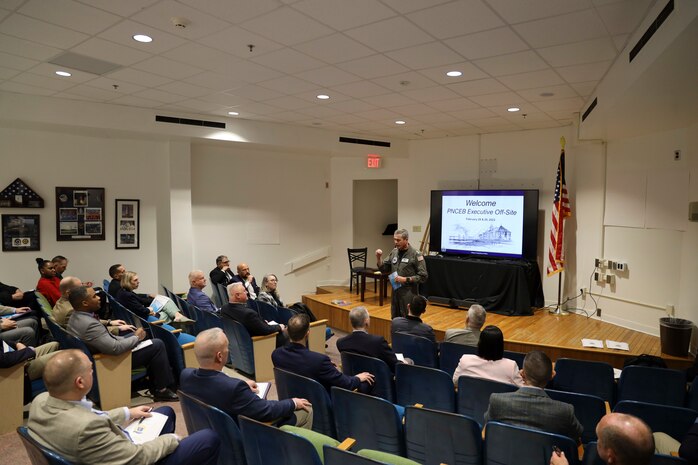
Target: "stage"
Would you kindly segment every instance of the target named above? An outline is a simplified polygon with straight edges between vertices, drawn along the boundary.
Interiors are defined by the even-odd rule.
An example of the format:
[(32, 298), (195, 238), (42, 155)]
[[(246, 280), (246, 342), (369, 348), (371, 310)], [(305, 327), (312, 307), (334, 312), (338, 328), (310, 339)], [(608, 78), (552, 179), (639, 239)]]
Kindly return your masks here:
[[(488, 313), (486, 325), (497, 325), (505, 336), (505, 349), (520, 352), (526, 352), (537, 349), (546, 352), (553, 360), (564, 357), (606, 362), (617, 368), (622, 368), (626, 357), (643, 354), (661, 356), (670, 368), (687, 368), (693, 364), (692, 357), (677, 357), (661, 353), (659, 337), (628, 329), (578, 314), (563, 316), (552, 315), (545, 309), (535, 309), (532, 316), (507, 316)], [(371, 317), (370, 333), (382, 335), (390, 342), (390, 294), (382, 307), (371, 283), (366, 284), (365, 302), (361, 302), (359, 294), (349, 293), (348, 287), (332, 286), (319, 287), (316, 294), (304, 295), (302, 299), (319, 319), (328, 319), (328, 326), (348, 332), (352, 330), (347, 315), (351, 308), (362, 305), (368, 309)], [(442, 341), (446, 328), (464, 328), (465, 311), (429, 304), (422, 320), (433, 327), (438, 341)], [(581, 344), (582, 338), (628, 342), (630, 350), (626, 352), (622, 350), (583, 348)], [(330, 302), (339, 300), (349, 302), (345, 305), (337, 305)]]

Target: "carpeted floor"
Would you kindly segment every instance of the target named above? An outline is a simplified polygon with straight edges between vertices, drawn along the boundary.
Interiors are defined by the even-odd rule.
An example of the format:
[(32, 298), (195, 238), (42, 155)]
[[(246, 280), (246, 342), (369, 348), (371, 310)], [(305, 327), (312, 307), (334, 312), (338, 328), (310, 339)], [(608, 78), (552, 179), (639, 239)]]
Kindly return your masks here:
[[(0, 436), (0, 464), (25, 465), (31, 465), (29, 458), (16, 432), (13, 432)], [(168, 405), (173, 408), (177, 416), (177, 421), (176, 432), (179, 436), (184, 437), (188, 435), (181, 411), (179, 402), (173, 402), (171, 403), (152, 403), (154, 407), (162, 405)], [(340, 358), (336, 346), (336, 339), (344, 335), (342, 332), (335, 330), (336, 335), (327, 341), (327, 346), (326, 353), (338, 367), (340, 363)], [(150, 399), (146, 397), (134, 397), (130, 406), (134, 406), (151, 403)], [(272, 385), (266, 399), (274, 400), (278, 399), (277, 393), (273, 381)], [(245, 379), (245, 377), (230, 369), (224, 368), (225, 372), (232, 376)], [(26, 413), (30, 406), (26, 406)]]

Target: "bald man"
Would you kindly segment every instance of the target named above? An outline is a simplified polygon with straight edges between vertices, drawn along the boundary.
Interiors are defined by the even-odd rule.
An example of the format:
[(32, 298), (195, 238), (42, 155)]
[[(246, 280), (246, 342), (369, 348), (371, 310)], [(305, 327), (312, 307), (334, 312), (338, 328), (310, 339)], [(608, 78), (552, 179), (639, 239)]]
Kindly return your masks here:
[(147, 465), (157, 463), (163, 465), (187, 464), (198, 465), (213, 465), (217, 463), (220, 441), (216, 433), (209, 429), (197, 432), (180, 441), (174, 433), (175, 424), (174, 411), (169, 407), (160, 407), (154, 411), (169, 417), (160, 436), (142, 444), (134, 444), (120, 428), (135, 420), (151, 416), (151, 408), (145, 405), (132, 408), (121, 407), (107, 412), (95, 410), (91, 402), (85, 398), (93, 386), (93, 369), (90, 361), (85, 354), (78, 350), (66, 350), (57, 353), (47, 364), (44, 371), (44, 381), (48, 391), (39, 395), (32, 403), (28, 423), (29, 434), (41, 444), (57, 452), (72, 463), (129, 464)]
[(256, 300), (259, 294), (260, 290), (253, 275), (251, 274), (249, 266), (245, 263), (240, 263), (237, 267), (237, 275), (235, 275), (231, 282), (232, 283), (238, 282), (242, 283), (247, 293), (249, 299)]
[(193, 305), (202, 310), (218, 314), (219, 310), (214, 304), (210, 298), (203, 291), (207, 284), (207, 282), (203, 271), (199, 270), (194, 270), (189, 273), (188, 278), (190, 285), (187, 297), (187, 303)]
[(273, 421), (280, 424), (289, 424), (311, 429), (312, 425), (312, 410), (310, 402), (301, 398), (295, 398), (276, 401), (262, 399), (256, 394), (257, 386), (255, 382), (231, 377), (221, 371), (228, 360), (228, 339), (221, 328), (214, 328), (200, 332), (196, 338), (194, 350), (200, 369), (185, 368), (180, 377), (180, 390), (235, 417), (242, 415), (263, 422)]
[[(655, 447), (651, 430), (643, 421), (634, 416), (620, 413), (613, 413), (603, 416), (596, 428), (596, 433), (598, 438), (597, 451), (600, 458), (608, 465), (649, 465), (654, 454)], [(553, 451), (550, 461), (550, 465), (569, 465), (564, 453), (557, 454)]]

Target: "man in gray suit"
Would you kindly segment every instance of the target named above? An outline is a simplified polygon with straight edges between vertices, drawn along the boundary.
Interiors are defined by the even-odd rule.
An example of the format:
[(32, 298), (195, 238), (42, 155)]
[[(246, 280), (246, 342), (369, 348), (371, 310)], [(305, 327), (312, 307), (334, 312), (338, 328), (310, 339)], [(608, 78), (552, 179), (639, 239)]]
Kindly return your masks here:
[(41, 444), (55, 451), (72, 463), (111, 465), (147, 465), (157, 463), (161, 465), (215, 465), (218, 457), (220, 441), (216, 433), (209, 429), (201, 430), (181, 440), (174, 434), (175, 426), (175, 413), (169, 406), (159, 407), (153, 411), (168, 417), (159, 436), (139, 445), (133, 443), (121, 427), (132, 421), (152, 416), (151, 407), (144, 405), (132, 408), (121, 407), (106, 412), (95, 409), (85, 396), (91, 390), (93, 381), (92, 364), (85, 354), (77, 349), (60, 351), (48, 362), (44, 372), (44, 379), (48, 392), (40, 394), (32, 403), (28, 423), (29, 434)]
[(485, 421), (498, 421), (567, 436), (577, 441), (584, 429), (574, 415), (573, 405), (550, 399), (543, 389), (553, 377), (552, 363), (547, 355), (539, 351), (532, 351), (527, 354), (524, 360), (524, 366), (521, 374), (525, 384), (515, 392), (507, 393), (493, 393), (490, 398), (489, 408), (484, 417)]
[[(92, 352), (116, 355), (133, 350), (139, 343), (145, 339), (146, 334), (142, 327), (135, 331), (134, 336), (126, 337), (116, 336), (110, 333), (94, 313), (100, 308), (100, 300), (93, 288), (81, 286), (72, 290), (69, 296), (70, 303), (74, 310), (68, 321), (67, 329), (70, 334), (82, 340)], [(152, 339), (150, 345), (145, 345), (132, 353), (132, 368), (146, 367), (151, 384), (151, 391), (155, 401), (175, 401), (179, 398), (168, 388), (174, 381), (164, 343), (158, 339)]]
[(462, 344), (470, 346), (477, 347), (479, 341), (480, 333), (486, 319), (486, 311), (480, 304), (472, 304), (466, 314), (465, 329), (446, 329), (444, 342), (449, 342)]

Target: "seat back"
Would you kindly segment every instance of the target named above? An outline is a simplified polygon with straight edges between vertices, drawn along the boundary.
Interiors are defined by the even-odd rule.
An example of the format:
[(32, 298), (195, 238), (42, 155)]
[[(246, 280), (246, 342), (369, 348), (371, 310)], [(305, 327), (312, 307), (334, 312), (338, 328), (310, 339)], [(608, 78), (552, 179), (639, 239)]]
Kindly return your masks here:
[(307, 439), (271, 426), (240, 416), (239, 421), (244, 441), (244, 450), (248, 465), (266, 465), (270, 464), (281, 465), (297, 465), (301, 459), (306, 465), (323, 465), (313, 444)]
[(615, 412), (631, 414), (643, 420), (654, 432), (663, 432), (680, 442), (685, 438), (686, 434), (698, 416), (698, 412), (691, 409), (680, 407), (676, 407), (633, 401), (621, 401), (616, 404), (613, 410)]
[(618, 401), (631, 400), (680, 407), (684, 407), (686, 395), (686, 375), (684, 371), (670, 369), (640, 366), (628, 366), (622, 370), (618, 386)]
[(71, 463), (54, 451), (42, 445), (30, 436), (26, 427), (21, 426), (16, 429), (26, 450), (32, 465), (71, 465)]
[(288, 308), (284, 307), (277, 307), (278, 317), (279, 318), (277, 322), (282, 324), (287, 325), (289, 320), (294, 314), (295, 313)]
[(161, 284), (161, 288), (162, 287), (164, 291), (166, 296), (174, 302), (176, 302), (176, 294), (168, 289), (168, 288)]
[(138, 321), (139, 318), (135, 316), (135, 314), (126, 308), (119, 302), (113, 297), (108, 295), (107, 297), (113, 319), (119, 319), (124, 321), (128, 324), (139, 327), (142, 325)]
[(216, 297), (219, 302), (219, 308), (229, 302), (228, 294), (226, 286), (219, 283), (212, 283), (212, 287), (214, 292), (214, 297)]
[(457, 394), (457, 413), (473, 418), (482, 426), (484, 423), (484, 415), (489, 406), (489, 401), (491, 393), (498, 393), (513, 392), (517, 390), (517, 386), (505, 383), (484, 379), (466, 376), (460, 376), (457, 385), (458, 389)]
[(553, 380), (553, 388), (557, 390), (591, 395), (599, 397), (613, 406), (615, 384), (613, 371), (613, 367), (608, 363), (566, 358), (560, 358), (555, 363), (555, 376)]
[(318, 382), (312, 379), (275, 367), (274, 368), (274, 376), (277, 389), (278, 397), (281, 400), (295, 397), (304, 398), (310, 401), (313, 407), (313, 430), (330, 437), (337, 438), (331, 400), (327, 390)]
[(110, 284), (110, 280), (106, 279), (103, 279), (103, 288), (105, 292), (107, 292)]
[(483, 443), (479, 425), (472, 419), (458, 414), (442, 412), (425, 408), (407, 407), (405, 414), (405, 437), (407, 457), (419, 463), (446, 463), (450, 465), (478, 465), (482, 463), (483, 455)]
[(546, 392), (550, 398), (573, 405), (575, 416), (583, 427), (583, 432), (581, 436), (581, 440), (584, 444), (597, 439), (595, 429), (597, 424), (606, 413), (606, 409), (604, 401), (600, 397), (577, 393), (546, 389)]
[(565, 436), (492, 421), (487, 424), (485, 443), (485, 465), (548, 464), (553, 451), (553, 447), (557, 446), (565, 455), (571, 465), (579, 463), (576, 444), (573, 440)]
[(237, 424), (231, 416), (217, 408), (209, 405), (179, 390), (178, 394), (187, 429), (190, 434), (208, 428), (217, 432), (221, 440), (221, 447), (217, 465), (246, 465), (242, 434)]
[(192, 319), (196, 319), (192, 316), (192, 313), (189, 307), (189, 305), (187, 301), (176, 295), (175, 294), (175, 299), (174, 299), (182, 314), (188, 318)]
[(503, 358), (511, 359), (511, 360), (515, 361), (520, 369), (523, 369), (523, 365), (524, 359), (526, 355), (525, 353), (506, 350), (504, 350), (503, 353)]
[(154, 338), (160, 339), (164, 343), (176, 385), (179, 383), (180, 374), (186, 366), (183, 348), (179, 343), (176, 336), (168, 330), (157, 325), (148, 324)]
[(448, 374), (438, 369), (400, 363), (396, 367), (396, 373), (395, 380), (397, 404), (404, 406), (419, 404), (426, 408), (448, 412), (456, 412), (455, 393), (452, 377)]
[(442, 342), (439, 346), (439, 365), (440, 369), (449, 374), (452, 375), (457, 367), (461, 357), (465, 354), (472, 354), (477, 355), (477, 347), (451, 342)]
[(368, 372), (374, 375), (374, 384), (372, 394), (385, 399), (395, 404), (395, 385), (393, 379), (393, 375), (388, 366), (384, 361), (377, 358), (367, 356), (345, 351), (340, 353), (341, 357), (343, 373), (349, 376), (353, 376), (362, 372)]
[[(252, 339), (246, 328), (240, 323), (229, 318), (219, 318), (214, 316), (214, 318), (218, 318), (222, 324), (225, 333), (229, 341), (229, 347), (230, 361), (236, 369), (249, 375), (253, 375), (255, 370), (254, 365), (254, 353)], [(206, 313), (201, 310), (201, 314)]]
[(425, 366), (434, 368), (438, 368), (438, 345), (428, 339), (423, 337), (401, 332), (397, 332), (392, 335), (392, 344), (393, 350), (397, 353), (401, 353), (405, 356), (413, 360), (415, 365)]
[(367, 457), (362, 456), (350, 451), (340, 449), (335, 447), (326, 446), (324, 448), (324, 465), (385, 465), (385, 462), (380, 462)]
[(258, 312), (263, 320), (268, 321), (274, 321), (279, 323), (279, 315), (276, 307), (264, 301), (259, 300), (256, 301)]
[(337, 436), (343, 438), (350, 437), (356, 439), (356, 449), (372, 449), (404, 456), (405, 446), (401, 420), (393, 404), (384, 399), (339, 388), (334, 386), (331, 393)]

